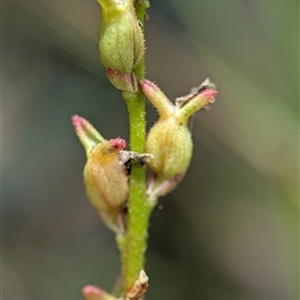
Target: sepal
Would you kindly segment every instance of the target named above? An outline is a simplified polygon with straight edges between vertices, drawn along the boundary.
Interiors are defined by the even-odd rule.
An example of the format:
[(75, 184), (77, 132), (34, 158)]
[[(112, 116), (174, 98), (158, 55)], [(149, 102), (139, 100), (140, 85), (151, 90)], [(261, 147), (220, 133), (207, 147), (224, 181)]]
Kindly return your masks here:
[(104, 142), (105, 140), (99, 132), (85, 119), (80, 116), (76, 115), (74, 115), (71, 120), (73, 125), (75, 129), (75, 131), (80, 141), (84, 147), (87, 155), (93, 148), (99, 144)]

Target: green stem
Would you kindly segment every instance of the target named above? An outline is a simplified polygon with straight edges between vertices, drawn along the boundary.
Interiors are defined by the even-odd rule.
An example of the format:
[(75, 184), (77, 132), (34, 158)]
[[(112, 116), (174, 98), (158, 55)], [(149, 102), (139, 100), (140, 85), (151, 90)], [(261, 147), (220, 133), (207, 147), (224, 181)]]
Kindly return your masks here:
[[(130, 188), (128, 210), (128, 219), (126, 232), (123, 246), (121, 250), (122, 261), (123, 287), (125, 295), (132, 286), (139, 275), (140, 271), (144, 268), (145, 260), (145, 253), (147, 246), (147, 242), (149, 219), (153, 206), (146, 198), (146, 168), (138, 166), (133, 164), (131, 169), (130, 180)], [(145, 105), (146, 107), (145, 97), (139, 85), (140, 80), (144, 78), (145, 72), (145, 64), (143, 59), (134, 71), (138, 85), (138, 89), (136, 93), (123, 92), (123, 97), (126, 102), (129, 116), (130, 136), (130, 150), (140, 153), (145, 153), (146, 143), (146, 118)], [(143, 0), (142, 4), (135, 7), (138, 18), (143, 24), (144, 12), (147, 7), (148, 2)]]
[[(146, 171), (145, 167), (140, 167), (132, 164), (132, 167), (130, 177), (130, 190), (128, 214), (127, 233), (126, 231), (124, 246), (122, 250), (123, 275), (124, 279), (124, 288), (125, 292), (131, 287), (137, 278), (140, 271), (144, 268), (145, 256), (145, 252), (147, 245), (147, 236), (149, 220), (153, 205), (146, 199)], [(144, 96), (140, 89), (136, 94), (123, 93), (123, 96), (126, 101), (129, 115), (130, 131), (130, 141), (131, 151), (142, 153), (145, 152), (146, 123), (145, 116), (145, 101)]]

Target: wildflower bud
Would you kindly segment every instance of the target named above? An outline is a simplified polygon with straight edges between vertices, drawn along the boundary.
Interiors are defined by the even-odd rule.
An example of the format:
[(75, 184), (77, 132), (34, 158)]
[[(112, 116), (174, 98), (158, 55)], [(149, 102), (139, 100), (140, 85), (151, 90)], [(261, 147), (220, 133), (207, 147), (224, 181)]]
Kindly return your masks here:
[(188, 127), (188, 121), (190, 116), (198, 110), (213, 102), (214, 98), (217, 93), (210, 83), (205, 87), (192, 92), (188, 95), (182, 98), (174, 105), (155, 84), (147, 80), (141, 80), (141, 86), (144, 93), (152, 104), (157, 108), (159, 114), (159, 118), (148, 134), (147, 141), (147, 153), (152, 154), (154, 158), (147, 164), (156, 176), (156, 189), (160, 183), (162, 187), (156, 196), (161, 196), (166, 194), (176, 187), (178, 183), (184, 176), (191, 161), (193, 145), (191, 133)]
[(144, 52), (144, 39), (141, 27), (136, 16), (133, 0), (125, 0), (121, 1), (117, 0), (97, 0), (102, 8), (102, 18), (99, 31), (99, 47), (101, 59), (107, 73), (109, 79), (114, 86), (119, 89), (131, 92), (136, 90), (136, 79), (132, 74), (134, 69), (141, 60), (142, 60)]
[(181, 119), (174, 115), (167, 118), (160, 118), (151, 129), (147, 138), (147, 153), (151, 153), (154, 157), (148, 164), (153, 172), (163, 179), (171, 178), (181, 174), (185, 174), (190, 162), (192, 154), (193, 142), (192, 144), (191, 134), (187, 126)]
[(122, 206), (127, 198), (129, 190), (127, 169), (124, 164), (120, 163), (120, 152), (126, 147), (126, 143), (122, 138), (117, 138), (106, 141), (89, 122), (83, 118), (75, 115), (72, 119), (76, 132), (86, 151), (87, 161), (84, 170), (84, 180), (87, 196), (92, 205), (98, 210), (99, 214), (103, 220), (113, 231), (123, 230), (122, 224), (119, 224), (121, 220), (123, 211)]
[(84, 171), (84, 180), (87, 194), (91, 204), (101, 212), (109, 212), (114, 211), (119, 208), (126, 200), (128, 193), (128, 178), (125, 166), (119, 163), (119, 154), (121, 150), (125, 148), (126, 144), (124, 140), (119, 138), (116, 138), (99, 144), (89, 152), (87, 162)]

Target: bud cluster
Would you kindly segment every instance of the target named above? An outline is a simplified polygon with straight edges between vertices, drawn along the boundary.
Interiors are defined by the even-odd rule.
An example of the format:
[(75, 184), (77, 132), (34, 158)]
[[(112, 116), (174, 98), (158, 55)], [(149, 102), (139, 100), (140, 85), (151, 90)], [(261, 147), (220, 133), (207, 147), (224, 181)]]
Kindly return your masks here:
[[(159, 88), (151, 81), (144, 79), (144, 66), (143, 62), (145, 46), (142, 25), (145, 15), (145, 9), (149, 7), (149, 0), (97, 0), (101, 7), (102, 16), (99, 31), (99, 45), (100, 57), (109, 80), (117, 89), (121, 90), (128, 107), (130, 118), (132, 148), (143, 149), (145, 142), (144, 134), (145, 126), (143, 93), (158, 111), (159, 117), (157, 121), (149, 131), (146, 142), (146, 154), (125, 150), (126, 141), (119, 137), (107, 140), (85, 119), (77, 115), (72, 117), (72, 122), (78, 137), (85, 149), (86, 159), (83, 175), (87, 197), (106, 225), (116, 233), (117, 242), (122, 253), (124, 281), (120, 299), (95, 286), (89, 285), (82, 290), (83, 296), (88, 300), (141, 300), (148, 289), (148, 277), (142, 268), (144, 263), (143, 259), (146, 243), (148, 218), (158, 198), (171, 192), (184, 177), (190, 164), (193, 150), (193, 142), (189, 126), (189, 118), (200, 109), (206, 109), (215, 101), (216, 87), (208, 78), (199, 87), (192, 89), (188, 95), (176, 99), (175, 103), (171, 102)], [(147, 164), (150, 170), (146, 198), (145, 187), (145, 170), (137, 167)], [(139, 162), (132, 169), (130, 190), (129, 187), (129, 177), (132, 160)], [(130, 191), (130, 200), (128, 204), (128, 221), (126, 214), (126, 203)], [(133, 282), (137, 270), (141, 270), (138, 278)]]
[(159, 196), (163, 196), (172, 191), (183, 178), (190, 164), (193, 148), (193, 143), (188, 124), (189, 119), (192, 114), (214, 102), (217, 92), (214, 84), (207, 80), (201, 85), (186, 96), (177, 98), (174, 105), (155, 84), (148, 80), (141, 80), (140, 84), (143, 91), (149, 100), (156, 108), (159, 114), (158, 120), (150, 130), (147, 137), (146, 146), (147, 155), (122, 150), (126, 147), (126, 142), (120, 138), (105, 140), (95, 128), (86, 120), (79, 116), (73, 116), (72, 121), (78, 136), (86, 151), (87, 160), (84, 170), (84, 181), (87, 195), (91, 203), (98, 211), (104, 222), (113, 230), (120, 233), (124, 231), (125, 224), (124, 217), (124, 204), (127, 199), (129, 190), (127, 162), (133, 159), (143, 163), (147, 163), (153, 174), (149, 181), (148, 192), (150, 199), (156, 200)]

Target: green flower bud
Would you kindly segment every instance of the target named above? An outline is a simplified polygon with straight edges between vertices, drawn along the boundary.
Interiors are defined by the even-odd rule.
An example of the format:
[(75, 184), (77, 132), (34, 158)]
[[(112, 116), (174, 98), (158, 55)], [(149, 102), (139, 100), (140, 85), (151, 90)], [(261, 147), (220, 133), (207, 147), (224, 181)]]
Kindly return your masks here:
[(154, 158), (149, 161), (148, 165), (155, 175), (156, 179), (155, 188), (161, 185), (160, 189), (155, 196), (161, 196), (166, 194), (176, 187), (178, 183), (184, 176), (191, 161), (193, 145), (191, 133), (188, 127), (188, 121), (190, 116), (195, 112), (213, 102), (217, 93), (214, 85), (207, 81), (196, 90), (194, 90), (187, 96), (179, 98), (175, 105), (171, 102), (155, 84), (147, 80), (141, 80), (141, 86), (144, 93), (152, 104), (157, 108), (159, 114), (159, 118), (148, 134), (147, 139), (147, 153), (152, 154)]
[(190, 131), (184, 122), (175, 115), (167, 118), (160, 118), (151, 129), (147, 138), (147, 153), (151, 153), (154, 157), (148, 164), (152, 171), (162, 179), (171, 178), (181, 174), (185, 174), (190, 162), (192, 155), (192, 151), (193, 145)]
[(134, 69), (142, 59), (144, 54), (144, 39), (141, 27), (135, 13), (134, 4), (134, 0), (98, 0), (98, 1), (102, 8), (102, 18), (99, 30), (99, 47), (101, 59), (107, 73), (109, 79), (114, 86), (119, 89), (131, 92), (136, 90), (136, 79), (132, 74)]
[(122, 138), (117, 138), (106, 141), (89, 122), (83, 118), (78, 116), (73, 116), (72, 121), (78, 136), (85, 148), (87, 157), (87, 161), (84, 170), (84, 181), (87, 195), (90, 202), (98, 211), (104, 222), (114, 231), (119, 232), (124, 229), (122, 221), (123, 215), (123, 205), (127, 198), (129, 191), (128, 176), (126, 168), (124, 164), (120, 162), (120, 152), (126, 147), (126, 143)]

